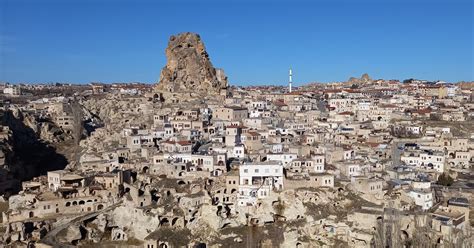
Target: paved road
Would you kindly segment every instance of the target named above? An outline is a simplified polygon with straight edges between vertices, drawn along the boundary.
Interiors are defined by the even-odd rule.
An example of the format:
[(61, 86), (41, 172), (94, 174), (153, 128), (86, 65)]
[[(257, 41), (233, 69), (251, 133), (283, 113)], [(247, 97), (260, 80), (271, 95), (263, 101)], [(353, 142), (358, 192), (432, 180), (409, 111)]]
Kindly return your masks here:
[(102, 210), (80, 216), (68, 222), (58, 226), (47, 233), (43, 239), (41, 239), (40, 243), (44, 244), (49, 245), (56, 248), (57, 247), (62, 248), (62, 247), (66, 248), (75, 247), (75, 246), (68, 244), (63, 244), (56, 240), (57, 235), (63, 230), (74, 224), (93, 218), (103, 213), (111, 210), (115, 208), (121, 204), (122, 203), (121, 201), (108, 207)]
[(401, 160), (400, 158), (403, 151), (403, 150), (398, 149), (399, 146), (403, 146), (403, 145), (408, 142), (405, 140), (400, 140), (394, 139), (392, 145), (391, 149), (392, 153), (392, 166), (397, 166), (401, 164)]
[(397, 166), (401, 164), (401, 160), (400, 157), (404, 150), (402, 150), (398, 149), (399, 146), (403, 146), (407, 143), (419, 143), (420, 141), (421, 140), (417, 139), (399, 138), (395, 138), (392, 142), (391, 150), (392, 154), (392, 166)]

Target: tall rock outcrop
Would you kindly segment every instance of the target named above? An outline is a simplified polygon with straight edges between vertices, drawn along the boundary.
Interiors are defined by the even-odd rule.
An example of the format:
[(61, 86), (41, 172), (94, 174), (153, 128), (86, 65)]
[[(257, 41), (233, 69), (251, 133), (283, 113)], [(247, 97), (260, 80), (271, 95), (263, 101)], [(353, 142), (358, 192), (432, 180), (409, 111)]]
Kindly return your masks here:
[(186, 32), (171, 36), (166, 50), (167, 64), (161, 71), (160, 80), (155, 89), (161, 92), (187, 92), (191, 91), (195, 93), (218, 94), (223, 90), (227, 88), (227, 79), (223, 70), (214, 68), (207, 53), (203, 42), (198, 34)]
[(367, 73), (365, 73), (359, 78), (351, 77), (347, 82), (347, 84), (352, 85), (357, 85), (359, 86), (372, 83), (373, 81)]

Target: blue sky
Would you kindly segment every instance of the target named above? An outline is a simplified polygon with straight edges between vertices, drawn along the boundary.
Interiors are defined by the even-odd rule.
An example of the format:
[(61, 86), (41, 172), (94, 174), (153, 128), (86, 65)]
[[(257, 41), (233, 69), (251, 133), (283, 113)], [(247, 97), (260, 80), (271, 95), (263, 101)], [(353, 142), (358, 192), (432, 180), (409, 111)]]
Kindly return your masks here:
[(397, 79), (415, 78), (447, 81), (474, 80), (473, 55), (473, 0), (391, 0), (279, 1), (251, 0), (237, 1), (228, 0), (214, 1), (166, 1), (58, 0), (54, 1), (30, 0), (0, 0), (0, 81), (19, 82), (63, 82), (86, 83), (93, 81), (110, 82), (125, 82), (136, 81), (152, 83), (157, 81), (161, 70), (166, 62), (164, 51), (170, 35), (187, 31), (199, 33), (204, 41), (214, 66), (225, 69), (231, 84), (247, 85), (258, 84), (286, 84), (288, 67), (293, 68), (295, 82), (326, 82), (346, 80), (350, 77), (368, 73), (374, 78)]

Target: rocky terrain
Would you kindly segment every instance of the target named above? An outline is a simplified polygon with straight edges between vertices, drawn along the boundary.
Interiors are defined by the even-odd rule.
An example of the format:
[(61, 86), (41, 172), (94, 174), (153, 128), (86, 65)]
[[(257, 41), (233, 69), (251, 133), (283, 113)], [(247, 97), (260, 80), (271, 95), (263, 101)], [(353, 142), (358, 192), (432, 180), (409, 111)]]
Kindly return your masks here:
[[(79, 143), (81, 139), (87, 135), (82, 125), (82, 120), (77, 123), (78, 128), (72, 132), (67, 132), (56, 124), (52, 118), (48, 118), (26, 111), (12, 105), (8, 110), (2, 111), (2, 126), (6, 128), (4, 132), (4, 138), (0, 142), (2, 162), (0, 169), (3, 176), (14, 183), (9, 187), (0, 187), (11, 193), (17, 192), (22, 181), (29, 180), (35, 177), (46, 174), (47, 171), (63, 169), (68, 165), (74, 165), (79, 155)], [(84, 116), (82, 107), (77, 105), (78, 118), (84, 118), (91, 120), (90, 114)]]
[(171, 36), (166, 50), (167, 64), (162, 70), (160, 76), (160, 80), (156, 87), (157, 91), (174, 92), (190, 91), (209, 94), (215, 94), (227, 88), (227, 78), (222, 69), (217, 69), (213, 67), (201, 38), (198, 34), (186, 32)]
[[(106, 98), (91, 97), (83, 100), (81, 104), (85, 113), (85, 118), (92, 121), (98, 126), (106, 125), (106, 128), (116, 130), (125, 126), (138, 125), (148, 122), (152, 122), (151, 116), (146, 117), (149, 119), (143, 119), (143, 114), (148, 110), (144, 109), (141, 109), (140, 106), (145, 104), (149, 101), (144, 97), (128, 98), (122, 98), (116, 95), (112, 95)], [(160, 104), (155, 106), (159, 108)]]
[[(67, 164), (66, 156), (57, 152), (57, 148), (72, 141), (72, 136), (66, 133), (52, 122), (42, 121), (38, 121), (35, 117), (28, 113), (24, 113), (20, 109), (14, 108), (3, 113), (3, 118), (2, 122), (4, 126), (9, 128), (9, 134), (7, 138), (3, 139), (0, 143), (4, 157), (4, 163), (2, 168), (0, 168), (9, 180), (13, 180), (19, 182), (24, 181), (43, 174), (50, 170), (59, 169), (63, 169)], [(12, 193), (17, 192), (19, 189), (17, 187), (4, 189)]]
[[(244, 207), (233, 209), (219, 205), (215, 206), (206, 204), (198, 208), (190, 208), (179, 203), (179, 198), (185, 198), (187, 194), (193, 193), (193, 188), (205, 186), (196, 181), (189, 185), (179, 185), (177, 180), (168, 179), (166, 186), (176, 189), (176, 193), (169, 195), (163, 190), (156, 193), (158, 200), (146, 208), (136, 208), (132, 201), (127, 201), (109, 211), (73, 222), (67, 227), (58, 232), (55, 239), (59, 242), (87, 247), (100, 243), (113, 243), (117, 246), (122, 247), (130, 246), (152, 235), (158, 236), (173, 247), (179, 247), (194, 242), (212, 245), (234, 245), (238, 244), (243, 246), (268, 245), (275, 247), (287, 247), (298, 242), (307, 242), (314, 247), (321, 245), (337, 245), (324, 233), (318, 233), (318, 229), (325, 224), (332, 225), (337, 221), (345, 219), (350, 213), (350, 209), (366, 205), (377, 206), (346, 190), (320, 189), (305, 189), (283, 192), (261, 201), (258, 207)], [(212, 197), (206, 191), (203, 199), (210, 202)], [(147, 188), (163, 188), (163, 181), (158, 185), (153, 185)], [(340, 241), (340, 245), (344, 246), (344, 242)], [(318, 219), (320, 224), (315, 224)]]
[[(472, 129), (468, 124), (474, 104), (466, 99), (473, 94), (448, 86), (401, 86), (400, 82), (373, 80), (366, 73), (343, 84), (320, 85), (318, 90), (289, 92), (282, 88), (227, 88), (227, 80), (223, 72), (213, 68), (199, 34), (183, 33), (171, 37), (166, 52), (168, 60), (154, 91), (135, 85), (115, 89), (94, 84), (90, 93), (63, 98), (53, 98), (5, 108), (3, 113), (0, 147), (0, 188), (7, 188), (8, 193), (0, 192), (0, 210), (3, 214), (0, 225), (0, 246), (79, 247), (298, 247), (417, 247), (423, 246), (466, 247), (472, 243), (471, 227), (472, 189), (471, 180), (473, 157)], [(415, 104), (434, 107), (444, 120), (432, 124), (430, 110), (412, 109)], [(416, 140), (395, 133), (416, 134)]]
[(373, 81), (367, 73), (365, 73), (359, 78), (354, 77), (348, 78), (350, 79), (346, 82), (350, 85), (355, 85), (360, 86), (369, 83)]

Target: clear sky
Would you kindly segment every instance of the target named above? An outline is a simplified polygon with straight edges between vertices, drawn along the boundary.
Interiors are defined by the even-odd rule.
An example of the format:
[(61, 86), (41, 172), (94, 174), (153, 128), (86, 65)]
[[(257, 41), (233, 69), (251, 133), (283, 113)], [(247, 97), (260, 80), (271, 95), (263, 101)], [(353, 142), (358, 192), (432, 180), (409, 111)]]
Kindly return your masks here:
[(287, 82), (288, 67), (293, 67), (294, 82), (326, 82), (346, 80), (350, 77), (368, 73), (372, 78), (399, 79), (413, 78), (450, 81), (474, 80), (473, 51), (473, 0), (373, 0), (269, 1), (262, 0), (178, 1), (50, 0), (0, 0), (0, 81), (19, 82), (63, 82), (86, 83), (93, 81), (110, 82), (157, 82), (161, 69), (166, 63), (164, 51), (170, 35), (187, 31), (199, 33), (204, 41), (214, 66), (225, 70), (231, 84), (247, 85), (254, 84), (283, 84)]

